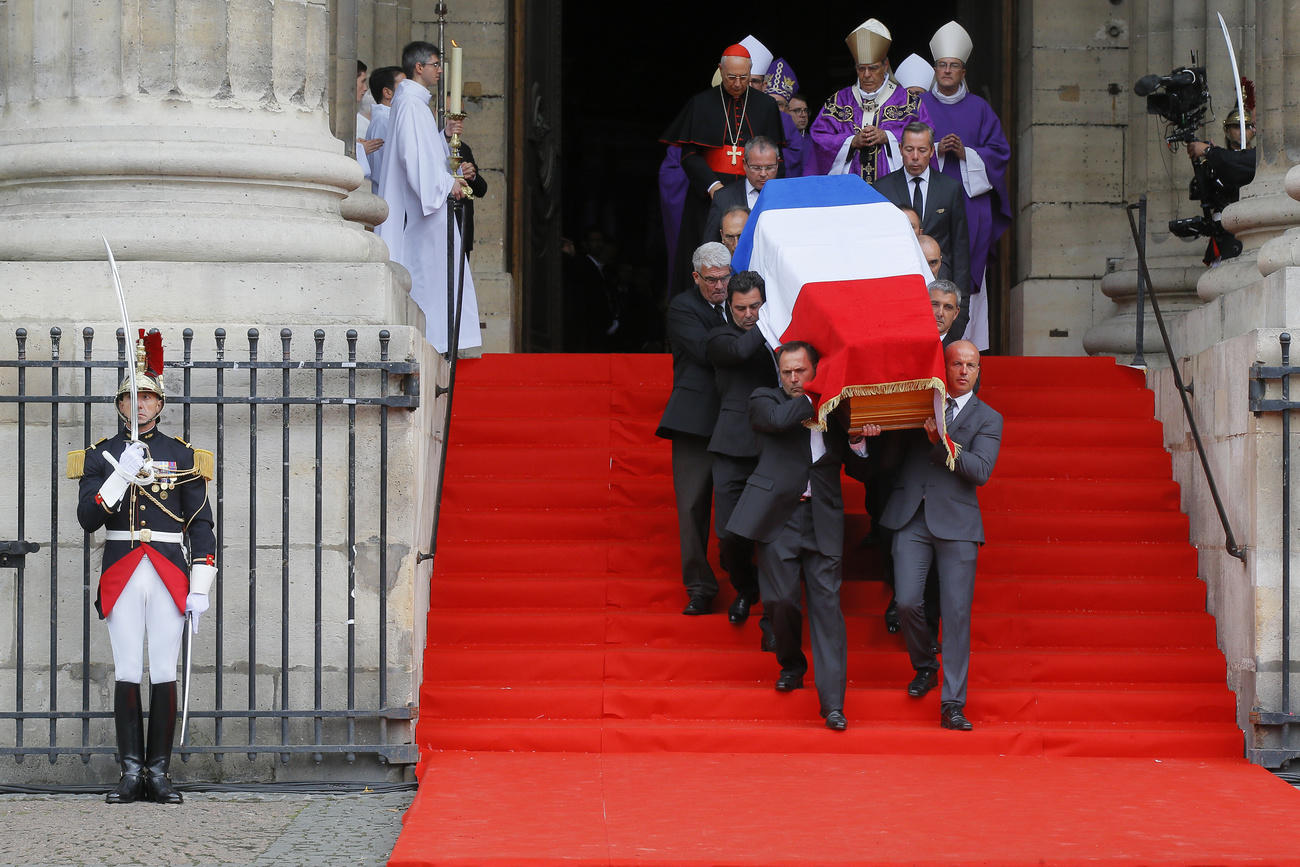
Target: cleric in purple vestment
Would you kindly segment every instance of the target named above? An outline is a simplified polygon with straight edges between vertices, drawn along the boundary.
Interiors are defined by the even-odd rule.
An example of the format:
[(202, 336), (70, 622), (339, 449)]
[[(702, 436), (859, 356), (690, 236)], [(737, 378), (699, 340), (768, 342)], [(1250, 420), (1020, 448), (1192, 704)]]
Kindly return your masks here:
[(857, 66), (858, 82), (839, 91), (826, 102), (811, 128), (812, 155), (820, 174), (857, 174), (871, 183), (902, 165), (899, 143), (904, 125), (913, 121), (928, 122), (928, 115), (920, 97), (899, 86), (889, 75), (888, 51), (892, 41), (889, 30), (873, 17), (849, 34), (846, 41)]
[(953, 21), (938, 30), (929, 44), (935, 64), (935, 81), (922, 100), (935, 130), (937, 164), (941, 172), (962, 182), (966, 201), (966, 215), (970, 240), (971, 295), (968, 306), (969, 318), (963, 336), (982, 350), (989, 349), (987, 287), (987, 266), (999, 239), (1010, 223), (1011, 214), (1006, 185), (1006, 172), (1010, 154), (999, 120), (987, 101), (969, 92), (965, 82), (966, 62), (974, 45), (964, 27)]
[(799, 177), (819, 174), (811, 152), (812, 146), (805, 132), (801, 131), (790, 112), (789, 102), (798, 91), (798, 79), (788, 62), (783, 58), (777, 58), (771, 65), (764, 79), (763, 89), (775, 100), (782, 112), (782, 121), (786, 137), (786, 145), (782, 152), (786, 177)]

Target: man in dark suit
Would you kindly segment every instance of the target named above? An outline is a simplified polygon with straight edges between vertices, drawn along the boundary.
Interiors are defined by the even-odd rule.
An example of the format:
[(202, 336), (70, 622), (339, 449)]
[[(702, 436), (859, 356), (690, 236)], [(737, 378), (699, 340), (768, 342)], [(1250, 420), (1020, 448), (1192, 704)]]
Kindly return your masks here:
[(712, 490), (712, 460), (707, 448), (718, 416), (719, 400), (713, 369), (704, 354), (709, 333), (715, 326), (726, 324), (725, 303), (730, 275), (730, 255), (722, 243), (712, 242), (696, 248), (692, 260), (696, 291), (683, 292), (672, 298), (667, 311), (667, 333), (673, 358), (673, 386), (655, 435), (672, 440), (672, 469), (678, 519), (683, 583), (689, 600), (682, 614), (697, 615), (710, 613), (719, 586), (707, 558)]
[(752, 211), (760, 193), (767, 180), (776, 177), (780, 162), (780, 151), (775, 142), (765, 136), (759, 136), (746, 143), (744, 150), (744, 176), (728, 183), (714, 194), (707, 218), (702, 241), (719, 241), (722, 216), (734, 207), (742, 206)]
[(979, 371), (979, 353), (974, 344), (960, 339), (945, 350), (947, 390), (946, 427), (957, 453), (953, 469), (949, 469), (941, 434), (932, 418), (926, 421), (924, 433), (916, 432), (904, 439), (901, 470), (882, 517), (882, 525), (895, 531), (892, 543), (898, 606), (909, 655), (916, 674), (907, 691), (914, 698), (922, 697), (937, 685), (938, 667), (922, 600), (926, 577), (932, 563), (937, 564), (942, 625), (943, 680), (940, 723), (943, 727), (967, 732), (973, 727), (964, 714), (970, 647), (970, 621), (977, 557), (984, 535), (976, 489), (988, 481), (998, 455), (1003, 423), (1002, 417), (973, 394)]
[[(781, 388), (758, 388), (749, 399), (749, 418), (760, 442), (760, 456), (726, 528), (758, 543), (759, 577), (764, 610), (771, 611), (776, 655), (782, 670), (774, 688), (783, 692), (801, 688), (808, 663), (801, 648), (800, 573), (806, 581), (810, 629), (820, 710), (828, 728), (842, 732), (848, 725), (843, 711), (846, 685), (847, 643), (839, 597), (844, 523), (840, 478), (842, 464), (855, 476), (861, 475), (865, 446), (860, 435), (850, 440), (832, 417), (825, 433), (803, 426), (815, 414), (812, 401), (804, 392), (804, 385), (816, 375), (817, 351), (807, 343), (792, 340), (777, 349)], [(880, 428), (867, 425), (861, 433), (878, 434)]]
[(946, 348), (961, 337), (961, 333), (953, 327), (961, 307), (961, 292), (955, 283), (944, 279), (936, 279), (927, 286), (942, 345)]
[(969, 293), (971, 286), (969, 236), (965, 212), (964, 193), (961, 183), (931, 168), (930, 162), (934, 151), (933, 130), (925, 123), (913, 122), (904, 127), (901, 148), (904, 167), (877, 180), (873, 186), (899, 208), (911, 208), (921, 214), (922, 233), (937, 240), (942, 252), (942, 261), (951, 265), (951, 278), (965, 293)]
[[(760, 594), (752, 540), (727, 531), (726, 525), (750, 475), (758, 464), (758, 443), (749, 421), (748, 404), (751, 393), (758, 388), (776, 386), (778, 381), (775, 361), (757, 324), (761, 307), (765, 299), (765, 284), (761, 276), (752, 270), (732, 275), (727, 294), (730, 324), (715, 327), (710, 333), (706, 349), (707, 360), (713, 365), (721, 407), (708, 448), (712, 456), (712, 475), (714, 495), (714, 522), (719, 541), (720, 560), (738, 594), (728, 613), (731, 624), (743, 625)], [(770, 614), (765, 611), (763, 621), (764, 649), (770, 646)]]

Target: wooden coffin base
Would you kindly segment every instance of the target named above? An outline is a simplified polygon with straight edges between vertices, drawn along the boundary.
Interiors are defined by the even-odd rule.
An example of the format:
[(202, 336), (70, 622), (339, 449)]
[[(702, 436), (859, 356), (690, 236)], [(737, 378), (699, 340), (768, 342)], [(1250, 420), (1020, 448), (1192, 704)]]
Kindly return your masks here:
[(875, 424), (886, 430), (921, 428), (925, 419), (934, 417), (933, 389), (928, 388), (921, 390), (866, 396), (853, 396), (842, 402), (835, 410), (850, 429), (859, 428), (866, 424)]

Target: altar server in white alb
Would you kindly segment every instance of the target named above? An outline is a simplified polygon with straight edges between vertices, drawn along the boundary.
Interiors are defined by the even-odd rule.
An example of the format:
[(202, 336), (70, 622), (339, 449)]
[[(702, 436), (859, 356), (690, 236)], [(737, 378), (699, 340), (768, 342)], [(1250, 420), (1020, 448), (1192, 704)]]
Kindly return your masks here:
[[(425, 337), (442, 354), (448, 351), (448, 307), (454, 296), (448, 277), (448, 200), (464, 198), (469, 187), (449, 170), (450, 148), (429, 107), (431, 88), (436, 87), (442, 74), (440, 52), (432, 43), (416, 41), (403, 48), (402, 65), (406, 78), (398, 83), (389, 118), (378, 193), (389, 205), (389, 218), (376, 230), (388, 246), (392, 260), (406, 267), (412, 278), (411, 295), (426, 317)], [(481, 346), (478, 309), (470, 267), (465, 262), (459, 350)], [(453, 227), (457, 260), (454, 273), (460, 274), (459, 259), (464, 256), (459, 230)]]
[[(160, 431), (156, 424), (164, 404), (161, 335), (141, 331), (135, 376), (136, 401), (132, 407), (132, 379), (128, 375), (117, 391), (116, 405), (123, 428), (115, 435), (69, 455), (68, 476), (79, 479), (78, 521), (88, 534), (104, 528), (103, 566), (95, 606), (107, 623), (114, 664), (114, 718), (121, 779), (105, 800), (112, 805), (147, 800), (162, 804), (180, 804), (183, 796), (173, 787), (169, 774), (177, 707), (177, 661), (188, 614), (195, 633), (217, 575), (213, 512), (207, 494), (207, 482), (213, 475), (213, 455)], [(143, 726), (141, 691), (147, 639), (150, 684), (148, 737)]]
[(938, 30), (929, 43), (934, 62), (934, 82), (921, 100), (935, 131), (935, 158), (940, 172), (962, 182), (970, 247), (970, 287), (960, 287), (968, 292), (968, 302), (953, 329), (982, 351), (990, 349), (988, 290), (989, 263), (995, 254), (998, 241), (1010, 223), (1011, 213), (1005, 180), (1011, 151), (998, 119), (988, 102), (969, 91), (965, 82), (966, 64), (974, 45), (967, 31), (954, 20)]

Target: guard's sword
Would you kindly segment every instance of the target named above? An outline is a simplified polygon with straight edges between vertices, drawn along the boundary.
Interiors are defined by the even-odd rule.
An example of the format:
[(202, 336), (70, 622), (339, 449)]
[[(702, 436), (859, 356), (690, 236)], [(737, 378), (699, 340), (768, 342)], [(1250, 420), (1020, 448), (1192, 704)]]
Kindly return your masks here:
[(1232, 41), (1225, 21), (1221, 13), (1216, 13), (1224, 36), (1232, 68), (1233, 78), (1237, 100), (1237, 108), (1239, 120), (1240, 138), (1240, 148), (1244, 150), (1247, 146), (1244, 97), (1239, 70)]
[(180, 738), (180, 744), (184, 746), (187, 729), (192, 665), (192, 642), (193, 628), (192, 613), (187, 612), (185, 616), (186, 647), (185, 649), (186, 657), (182, 707), (182, 716)]
[(129, 417), (130, 421), (130, 437), (132, 441), (139, 441), (139, 431), (137, 389), (134, 355), (132, 349), (134, 345), (133, 333), (127, 310), (124, 293), (115, 259), (106, 237), (101, 236), (105, 246), (114, 286), (120, 309), (127, 349), (127, 364), (130, 399)]

